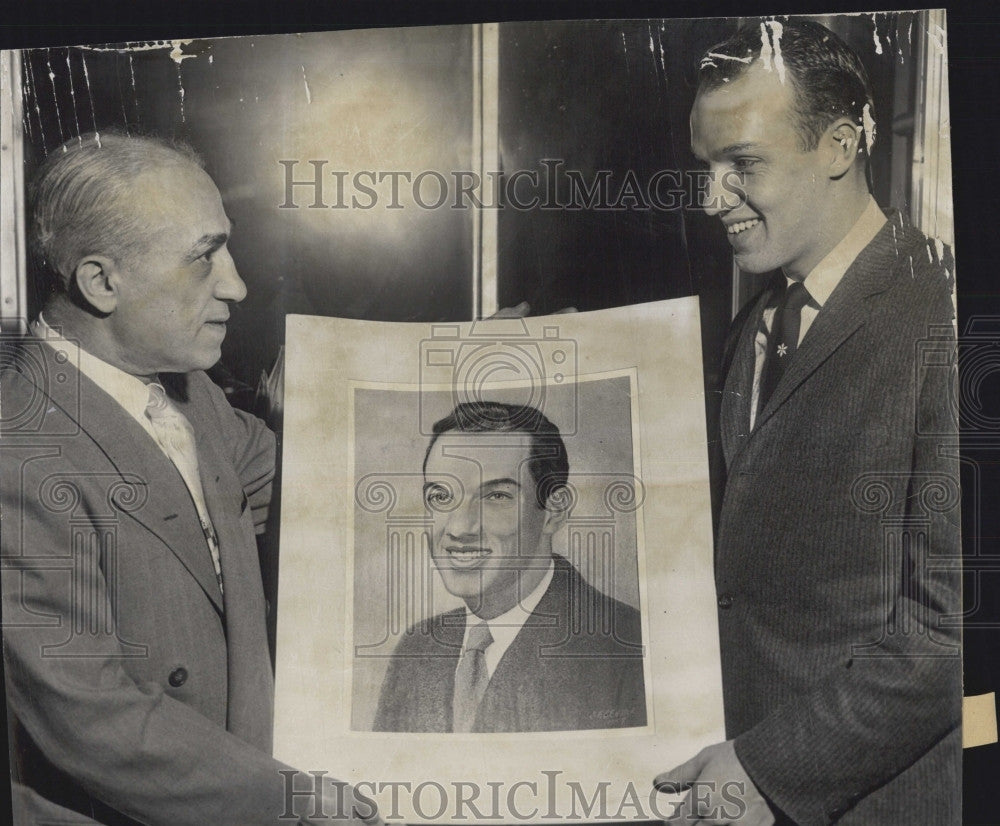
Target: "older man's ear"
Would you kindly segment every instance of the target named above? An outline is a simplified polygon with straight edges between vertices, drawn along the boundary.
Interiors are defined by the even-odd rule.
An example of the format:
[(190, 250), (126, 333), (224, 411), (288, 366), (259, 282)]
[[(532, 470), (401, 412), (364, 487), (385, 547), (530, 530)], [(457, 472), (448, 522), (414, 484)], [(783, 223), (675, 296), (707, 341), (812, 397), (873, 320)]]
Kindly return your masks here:
[[(531, 308), (527, 301), (522, 301), (512, 307), (502, 308), (487, 318), (490, 319), (519, 318), (527, 317), (530, 313)], [(575, 307), (570, 306), (560, 309), (552, 314), (559, 314), (574, 313), (578, 311)]]
[(94, 309), (104, 314), (111, 314), (117, 306), (117, 287), (114, 276), (118, 272), (113, 261), (105, 256), (93, 255), (80, 260), (74, 268), (71, 276), (79, 293)]

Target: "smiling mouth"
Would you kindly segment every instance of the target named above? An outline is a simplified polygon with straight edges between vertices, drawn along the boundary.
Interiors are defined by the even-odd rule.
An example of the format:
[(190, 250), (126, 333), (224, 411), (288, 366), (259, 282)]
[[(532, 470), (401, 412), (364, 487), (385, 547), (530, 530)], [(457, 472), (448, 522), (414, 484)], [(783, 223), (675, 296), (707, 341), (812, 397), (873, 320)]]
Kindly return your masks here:
[(761, 223), (761, 220), (757, 218), (737, 222), (726, 227), (727, 234), (732, 237), (737, 236)]
[(491, 556), (492, 552), (489, 548), (484, 548), (476, 546), (456, 546), (446, 546), (448, 557), (452, 562), (460, 566), (473, 565)]

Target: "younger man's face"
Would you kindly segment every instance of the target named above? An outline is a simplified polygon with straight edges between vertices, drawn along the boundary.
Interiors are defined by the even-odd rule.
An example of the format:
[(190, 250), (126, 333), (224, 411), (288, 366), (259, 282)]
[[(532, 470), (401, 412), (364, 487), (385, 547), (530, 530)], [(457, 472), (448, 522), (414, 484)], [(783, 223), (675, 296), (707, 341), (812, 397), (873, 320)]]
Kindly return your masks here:
[(427, 458), (423, 500), (433, 520), (430, 539), (431, 555), (448, 591), (464, 599), (470, 610), (487, 619), (505, 613), (533, 590), (550, 564), (549, 543), (543, 539), (553, 531), (548, 511), (537, 505), (535, 485), (528, 467), (531, 435), (524, 433), (467, 433), (456, 431), (440, 435)]
[[(714, 179), (705, 211), (722, 219), (738, 266), (746, 272), (761, 273), (782, 268), (789, 277), (804, 278), (838, 240), (826, 238), (830, 232), (828, 186), (830, 156), (821, 143), (817, 149), (803, 151), (793, 109), (795, 94), (792, 80), (786, 72), (783, 82), (774, 65), (769, 72), (759, 60), (747, 71), (719, 88), (699, 91), (690, 116), (692, 152), (708, 165)], [(740, 190), (742, 200), (737, 206), (733, 191)]]

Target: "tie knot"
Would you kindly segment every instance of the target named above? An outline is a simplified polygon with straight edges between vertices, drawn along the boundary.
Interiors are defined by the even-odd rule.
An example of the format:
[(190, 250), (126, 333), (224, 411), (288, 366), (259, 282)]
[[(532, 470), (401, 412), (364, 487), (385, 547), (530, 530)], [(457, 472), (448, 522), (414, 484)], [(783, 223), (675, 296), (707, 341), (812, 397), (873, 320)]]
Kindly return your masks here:
[(799, 311), (809, 302), (811, 297), (807, 289), (802, 282), (796, 281), (787, 287), (784, 303), (786, 310)]
[(470, 629), (466, 644), (466, 651), (476, 651), (483, 652), (494, 641), (488, 625), (484, 620), (475, 625)]
[(148, 399), (146, 409), (146, 414), (152, 419), (161, 418), (170, 414), (171, 412), (170, 404), (164, 387), (158, 383), (153, 382), (148, 385)]

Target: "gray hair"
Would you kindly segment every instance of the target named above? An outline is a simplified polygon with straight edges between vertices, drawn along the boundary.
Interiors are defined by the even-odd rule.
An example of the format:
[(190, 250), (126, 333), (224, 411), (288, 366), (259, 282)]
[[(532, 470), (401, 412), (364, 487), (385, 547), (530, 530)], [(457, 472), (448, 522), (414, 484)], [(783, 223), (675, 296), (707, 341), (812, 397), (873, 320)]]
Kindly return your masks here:
[(180, 142), (172, 143), (153, 136), (132, 136), (109, 132), (85, 134), (70, 140), (51, 152), (36, 174), (29, 190), (30, 220), (28, 233), (29, 245), (43, 301), (50, 293), (68, 290), (73, 270), (82, 257), (92, 254), (107, 254), (117, 262), (141, 251), (151, 230), (135, 208), (136, 197), (135, 179), (144, 172), (171, 166), (188, 165), (204, 168), (204, 161), (189, 145)]

